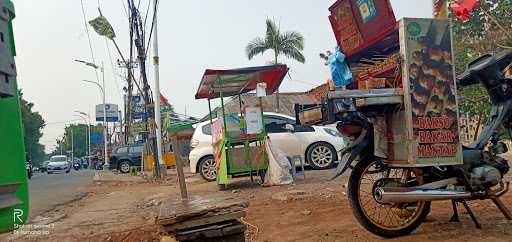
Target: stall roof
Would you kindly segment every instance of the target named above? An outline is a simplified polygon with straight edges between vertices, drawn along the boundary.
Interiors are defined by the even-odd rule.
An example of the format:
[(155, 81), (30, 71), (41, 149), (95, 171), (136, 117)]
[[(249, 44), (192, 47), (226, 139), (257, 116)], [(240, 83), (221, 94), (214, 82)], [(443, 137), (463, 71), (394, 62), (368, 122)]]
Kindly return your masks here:
[(288, 71), (288, 67), (285, 65), (270, 65), (268, 66), (264, 66), (225, 70), (217, 70), (207, 69), (204, 74), (195, 97), (196, 99), (213, 98), (219, 98), (221, 89), (224, 97), (234, 96), (240, 94), (249, 92), (256, 89), (257, 83), (266, 82), (267, 86), (266, 91), (268, 95), (274, 93), (280, 85), (285, 76)]

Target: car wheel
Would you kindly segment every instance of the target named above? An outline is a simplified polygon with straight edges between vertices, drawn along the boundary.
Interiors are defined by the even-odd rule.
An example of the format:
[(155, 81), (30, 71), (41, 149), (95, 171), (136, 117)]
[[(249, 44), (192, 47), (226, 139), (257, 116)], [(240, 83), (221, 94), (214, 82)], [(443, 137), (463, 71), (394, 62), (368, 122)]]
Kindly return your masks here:
[(307, 160), (310, 166), (314, 169), (320, 170), (325, 169), (331, 168), (336, 160), (336, 152), (334, 148), (330, 144), (323, 142), (313, 144), (308, 150), (307, 153)]
[(47, 174), (52, 174), (52, 172), (47, 172)]
[(215, 181), (217, 177), (217, 169), (214, 157), (212, 156), (207, 156), (203, 158), (202, 158), (199, 163), (199, 172), (202, 177), (209, 182)]
[(129, 161), (123, 160), (125, 161), (121, 161), (119, 165), (119, 168), (118, 168), (121, 173), (129, 173), (130, 171), (130, 167), (131, 165)]

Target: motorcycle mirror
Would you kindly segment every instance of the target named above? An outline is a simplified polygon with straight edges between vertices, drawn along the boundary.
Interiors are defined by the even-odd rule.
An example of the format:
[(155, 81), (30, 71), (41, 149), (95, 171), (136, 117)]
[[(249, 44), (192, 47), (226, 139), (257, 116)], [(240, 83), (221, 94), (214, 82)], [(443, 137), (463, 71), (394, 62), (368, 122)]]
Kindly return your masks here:
[(508, 148), (506, 144), (505, 143), (500, 141), (496, 144), (495, 144), (493, 148), (493, 152), (496, 154), (503, 154), (508, 152)]

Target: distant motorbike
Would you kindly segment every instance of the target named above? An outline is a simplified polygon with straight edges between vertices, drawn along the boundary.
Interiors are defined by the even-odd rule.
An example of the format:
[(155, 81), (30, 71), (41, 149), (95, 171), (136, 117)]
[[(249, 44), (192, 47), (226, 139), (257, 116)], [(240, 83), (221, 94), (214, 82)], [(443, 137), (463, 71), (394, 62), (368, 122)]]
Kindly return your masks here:
[(73, 165), (73, 167), (76, 171), (80, 170), (81, 166), (79, 162), (75, 162)]
[(506, 145), (498, 140), (498, 130), (502, 127), (512, 129), (512, 80), (504, 78), (503, 72), (512, 62), (512, 51), (507, 51), (495, 55), (489, 54), (480, 57), (471, 63), (465, 73), (458, 77), (458, 86), (467, 86), (481, 83), (488, 92), (492, 106), (489, 121), (475, 142), (463, 148), (463, 164), (431, 167), (409, 167), (390, 164), (374, 155), (374, 132), (372, 122), (362, 113), (356, 110), (339, 114), (338, 131), (355, 138), (352, 144), (341, 152), (348, 155), (349, 159), (341, 162), (332, 178), (338, 177), (348, 169), (352, 169), (349, 179), (347, 195), (354, 215), (361, 225), (371, 232), (384, 237), (395, 237), (410, 233), (422, 223), (430, 212), (431, 201), (442, 200), (451, 200), (454, 212), (451, 221), (458, 221), (457, 202), (464, 206), (478, 228), (481, 226), (467, 204), (466, 200), (480, 200), (491, 199), (508, 220), (512, 219), (512, 215), (499, 199), (509, 189), (509, 183), (503, 179), (510, 169), (507, 160), (497, 155), (507, 152)]
[(26, 162), (26, 167), (28, 180), (29, 178), (30, 180), (33, 175), (33, 168), (31, 163), (30, 162)]
[(101, 161), (97, 161), (99, 162), (96, 162), (94, 167), (96, 171), (97, 170), (103, 170), (103, 165), (105, 164)]

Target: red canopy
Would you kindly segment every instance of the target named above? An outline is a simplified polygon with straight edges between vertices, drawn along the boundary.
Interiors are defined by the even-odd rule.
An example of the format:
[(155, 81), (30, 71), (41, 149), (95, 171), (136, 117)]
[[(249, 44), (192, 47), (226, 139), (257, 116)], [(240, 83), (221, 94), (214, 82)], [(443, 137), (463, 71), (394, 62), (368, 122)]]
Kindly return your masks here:
[(211, 99), (220, 97), (220, 93), (222, 92), (223, 97), (227, 97), (249, 92), (256, 89), (257, 83), (265, 82), (267, 85), (266, 91), (268, 95), (274, 93), (280, 85), (285, 76), (288, 71), (288, 67), (285, 65), (272, 65), (268, 66), (253, 67), (227, 70), (217, 70), (207, 69), (204, 74), (195, 97), (198, 99), (210, 98)]

